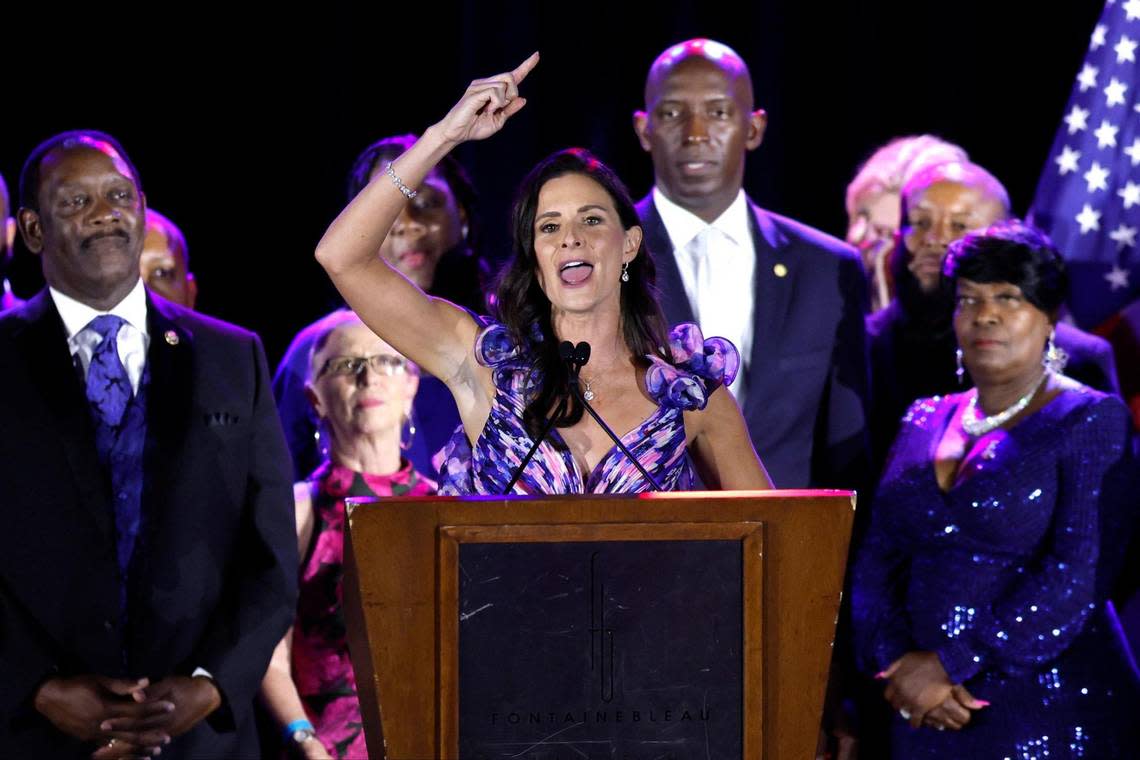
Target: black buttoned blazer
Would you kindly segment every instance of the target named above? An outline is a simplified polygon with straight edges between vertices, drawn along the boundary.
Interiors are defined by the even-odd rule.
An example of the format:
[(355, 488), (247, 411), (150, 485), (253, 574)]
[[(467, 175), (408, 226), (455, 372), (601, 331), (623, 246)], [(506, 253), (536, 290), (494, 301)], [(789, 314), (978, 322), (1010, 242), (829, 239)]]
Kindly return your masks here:
[(119, 582), (109, 481), (98, 463), (82, 376), (72, 363), (62, 321), (46, 289), (23, 306), (0, 316), (0, 483), (4, 528), (0, 535), (0, 757), (81, 757), (92, 751), (58, 732), (30, 706), (37, 685), (50, 676), (89, 673), (157, 679), (203, 667), (213, 675), (226, 700), (222, 710), (164, 749), (163, 757), (241, 757), (259, 754), (251, 714), (252, 701), (272, 651), (294, 617), (297, 580), (297, 556), (289, 458), (273, 403), (265, 356), (257, 335), (148, 295), (147, 426), (141, 530), (130, 574), (129, 624), (119, 619)]

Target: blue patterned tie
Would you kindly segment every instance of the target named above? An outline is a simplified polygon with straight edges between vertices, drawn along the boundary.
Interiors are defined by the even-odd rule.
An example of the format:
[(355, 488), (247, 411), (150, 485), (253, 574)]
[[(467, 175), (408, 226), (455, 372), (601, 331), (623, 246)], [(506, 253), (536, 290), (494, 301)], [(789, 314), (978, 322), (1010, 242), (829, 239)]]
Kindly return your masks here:
[(112, 315), (102, 315), (91, 321), (85, 329), (93, 330), (101, 336), (102, 340), (94, 350), (88, 370), (86, 390), (87, 398), (93, 410), (104, 424), (115, 428), (121, 422), (132, 393), (129, 377), (120, 359), (117, 344), (117, 334), (125, 322), (122, 318)]
[(128, 573), (141, 525), (142, 467), (146, 431), (145, 414), (141, 404), (145, 383), (145, 376), (140, 382), (140, 403), (132, 403), (132, 389), (129, 377), (118, 353), (117, 334), (126, 321), (113, 315), (103, 315), (92, 320), (87, 327), (100, 335), (102, 340), (95, 348), (88, 369), (86, 393), (95, 427), (95, 442), (99, 461), (109, 476), (116, 536), (116, 552), (120, 574), (120, 614), (125, 627), (128, 615)]

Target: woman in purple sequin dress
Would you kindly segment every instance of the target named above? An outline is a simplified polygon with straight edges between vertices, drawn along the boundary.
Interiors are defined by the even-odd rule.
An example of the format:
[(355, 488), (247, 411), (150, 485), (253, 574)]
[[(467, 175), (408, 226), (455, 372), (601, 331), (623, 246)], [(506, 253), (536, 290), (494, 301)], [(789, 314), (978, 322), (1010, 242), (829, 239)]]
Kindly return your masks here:
[(262, 697), (270, 713), (282, 728), (308, 719), (313, 730), (290, 731), (284, 742), (288, 755), (315, 760), (319, 758), (367, 758), (357, 687), (348, 649), (343, 611), (343, 564), (347, 497), (417, 496), (435, 493), (435, 484), (417, 472), (402, 454), (404, 432), (419, 381), (415, 367), (376, 336), (351, 312), (334, 312), (316, 325), (306, 392), (320, 421), (323, 439), (329, 443), (328, 457), (308, 479), (295, 487), (300, 566), (300, 588), (296, 621), (277, 648), (262, 685)]
[(874, 506), (872, 525), (855, 562), (852, 603), (858, 656), (864, 669), (885, 682), (885, 696), (897, 713), (891, 733), (894, 758), (1139, 758), (1140, 686), (1107, 596), (1135, 521), (1135, 496), (1125, 490), (1134, 473), (1128, 450), (1129, 417), (1121, 402), (1053, 372), (1060, 358), (1052, 348), (1051, 330), (1068, 284), (1062, 260), (1045, 236), (1014, 221), (955, 242), (945, 263), (944, 281), (958, 296), (954, 325), (964, 364), (976, 385), (975, 391), (916, 401), (902, 421)]
[(435, 164), (459, 144), (492, 136), (527, 103), (517, 87), (539, 61), (536, 53), (512, 72), (473, 82), (453, 109), (363, 189), (326, 231), (316, 255), (347, 302), (375, 332), (449, 386), (460, 413), (463, 429), (443, 461), (448, 493), (502, 493), (549, 421), (553, 429), (510, 492), (521, 494), (643, 491), (652, 487), (570, 392), (573, 375), (559, 354), (562, 342), (591, 344), (591, 359), (580, 371), (584, 396), (663, 489), (685, 488), (695, 481), (688, 456), (709, 488), (758, 489), (770, 486), (733, 397), (718, 386), (732, 380), (740, 361), (735, 349), (725, 339), (705, 339), (690, 325), (668, 335), (654, 289), (655, 269), (629, 194), (610, 169), (581, 148), (562, 151), (541, 162), (523, 181), (513, 213), (513, 255), (501, 276), (495, 304), (501, 324), (489, 324), (443, 300), (429, 297), (375, 255), (398, 213)]

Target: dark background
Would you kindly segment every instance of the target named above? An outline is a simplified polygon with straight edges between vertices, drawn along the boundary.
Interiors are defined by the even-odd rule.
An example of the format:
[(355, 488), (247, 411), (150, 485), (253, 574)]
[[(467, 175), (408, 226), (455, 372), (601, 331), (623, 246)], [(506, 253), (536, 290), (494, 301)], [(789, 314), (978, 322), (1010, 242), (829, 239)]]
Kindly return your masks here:
[[(506, 249), (506, 213), (514, 186), (534, 161), (566, 145), (586, 145), (613, 165), (638, 198), (650, 188), (653, 173), (630, 127), (648, 65), (665, 46), (697, 35), (717, 38), (735, 48), (752, 67), (757, 105), (769, 111), (766, 142), (750, 157), (746, 188), (761, 205), (841, 236), (845, 228), (844, 190), (854, 171), (873, 149), (893, 136), (930, 131), (960, 144), (1007, 185), (1017, 213), (1027, 208), (1101, 7), (1094, 1), (1043, 6), (1029, 3), (809, 2), (722, 3), (718, 2), (600, 3), (418, 2), (350, 7), (324, 2), (293, 13), (269, 10), (251, 19), (242, 6), (151, 6), (143, 11), (99, 3), (4, 10), (2, 47), (11, 74), (0, 142), (0, 170), (14, 192), (22, 160), (39, 141), (60, 130), (84, 127), (106, 130), (120, 139), (139, 168), (150, 205), (174, 219), (186, 233), (200, 287), (199, 309), (261, 332), (274, 363), (294, 332), (336, 303), (335, 294), (310, 252), (344, 201), (344, 178), (356, 154), (371, 141), (389, 134), (421, 130), (441, 117), (472, 79), (508, 70), (537, 48), (544, 59), (522, 87), (530, 103), (501, 134), (459, 151), (481, 194), (485, 253), (500, 258)], [(39, 287), (38, 262), (20, 247), (12, 277), (18, 293), (26, 296)]]

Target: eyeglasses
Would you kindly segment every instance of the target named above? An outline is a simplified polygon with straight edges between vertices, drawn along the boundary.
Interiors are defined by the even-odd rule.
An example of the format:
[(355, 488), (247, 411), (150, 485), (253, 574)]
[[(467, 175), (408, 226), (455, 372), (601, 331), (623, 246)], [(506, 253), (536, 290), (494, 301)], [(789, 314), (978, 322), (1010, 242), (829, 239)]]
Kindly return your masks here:
[(361, 376), (368, 367), (381, 376), (392, 376), (405, 373), (408, 367), (408, 361), (404, 357), (390, 354), (379, 354), (365, 357), (345, 356), (333, 357), (327, 360), (317, 375), (317, 379), (327, 374), (336, 376), (355, 377)]

